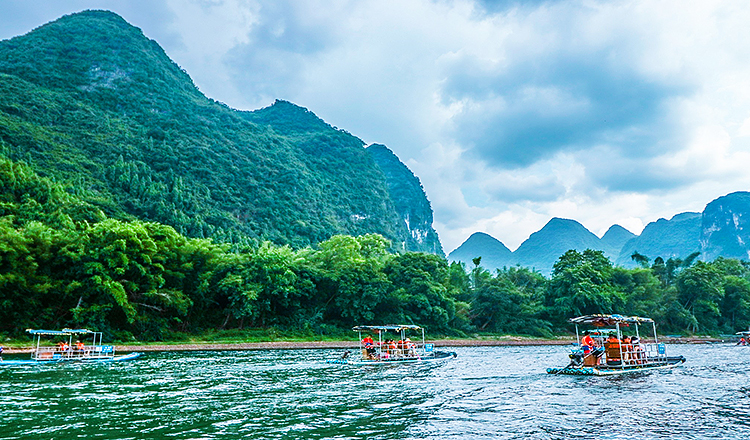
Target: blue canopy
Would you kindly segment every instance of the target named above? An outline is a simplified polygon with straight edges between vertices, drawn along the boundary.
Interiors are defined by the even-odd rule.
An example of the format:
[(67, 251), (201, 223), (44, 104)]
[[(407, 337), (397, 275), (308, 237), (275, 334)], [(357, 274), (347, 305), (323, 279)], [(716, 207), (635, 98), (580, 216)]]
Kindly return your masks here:
[(353, 331), (395, 331), (399, 332), (403, 330), (419, 330), (423, 328), (416, 325), (371, 325), (369, 326), (359, 326), (353, 327)]
[(608, 315), (602, 314), (597, 314), (595, 315), (587, 315), (569, 319), (569, 322), (577, 324), (591, 324), (595, 326), (614, 325), (618, 323), (623, 324), (632, 324), (653, 323), (654, 321), (650, 318), (634, 316), (626, 316), (615, 314)]
[(86, 329), (70, 329), (66, 328), (61, 330), (43, 330), (27, 329), (26, 332), (33, 335), (54, 336), (65, 336), (85, 334), (92, 334), (96, 332)]

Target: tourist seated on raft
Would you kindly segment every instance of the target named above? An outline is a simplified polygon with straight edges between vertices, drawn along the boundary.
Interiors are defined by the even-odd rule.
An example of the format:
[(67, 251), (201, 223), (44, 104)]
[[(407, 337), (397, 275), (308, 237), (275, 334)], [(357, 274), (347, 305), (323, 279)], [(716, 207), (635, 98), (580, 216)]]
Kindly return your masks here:
[(396, 342), (392, 339), (390, 339), (386, 341), (386, 345), (388, 352), (391, 356), (392, 357), (396, 357), (400, 354), (398, 350), (398, 346)]
[(608, 337), (607, 341), (605, 343), (606, 357), (606, 361), (608, 365), (622, 365), (622, 360), (620, 356), (620, 342), (615, 333), (611, 332)]
[(366, 358), (374, 359), (376, 354), (376, 350), (373, 339), (371, 335), (367, 335), (362, 341), (362, 345), (364, 346), (364, 354)]
[(412, 343), (413, 342), (409, 339), (411, 338), (406, 338), (405, 342), (405, 346), (406, 352), (408, 356), (416, 356), (416, 344)]
[(624, 364), (631, 364), (632, 358), (631, 354), (633, 350), (632, 345), (632, 341), (630, 337), (626, 335), (623, 335), (622, 340), (621, 348), (623, 359)]
[(596, 341), (592, 338), (589, 331), (585, 331), (582, 338), (581, 342), (581, 346), (584, 356), (584, 366), (594, 366), (599, 364), (598, 360), (602, 353), (601, 349), (598, 345)]
[(642, 345), (640, 345), (640, 340), (638, 336), (633, 336), (631, 339), (632, 352), (632, 356), (636, 363), (642, 364), (645, 357), (644, 349)]
[(79, 340), (75, 342), (77, 343), (76, 344), (75, 349), (78, 351), (84, 351), (84, 343)]

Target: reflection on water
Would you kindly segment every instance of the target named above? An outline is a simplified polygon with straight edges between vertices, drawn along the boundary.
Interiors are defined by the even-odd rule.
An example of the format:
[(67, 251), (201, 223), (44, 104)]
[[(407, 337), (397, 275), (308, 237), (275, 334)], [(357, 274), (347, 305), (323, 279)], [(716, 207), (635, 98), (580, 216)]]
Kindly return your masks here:
[(677, 369), (615, 377), (579, 377), (547, 375), (545, 368), (566, 364), (564, 347), (490, 347), (457, 349), (458, 358), (439, 365), (401, 365), (356, 367), (324, 364), (323, 359), (337, 355), (332, 351), (310, 350), (172, 353), (152, 353), (139, 360), (117, 364), (8, 367), (0, 369), (0, 438), (155, 438), (200, 439), (228, 438), (457, 439), (502, 438), (517, 439), (750, 438), (750, 385), (748, 374), (750, 348), (725, 345), (671, 346), (672, 355), (684, 355), (689, 361)]

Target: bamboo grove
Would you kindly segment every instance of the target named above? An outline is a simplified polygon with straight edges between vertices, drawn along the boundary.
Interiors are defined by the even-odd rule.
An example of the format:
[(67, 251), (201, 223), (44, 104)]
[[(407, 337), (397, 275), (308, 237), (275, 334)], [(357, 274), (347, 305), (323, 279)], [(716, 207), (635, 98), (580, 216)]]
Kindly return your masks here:
[(75, 190), (36, 174), (25, 164), (0, 158), (0, 315), (0, 335), (17, 336), (27, 328), (79, 326), (100, 329), (116, 340), (162, 340), (219, 329), (275, 328), (327, 334), (359, 324), (404, 322), (422, 324), (435, 334), (463, 336), (483, 333), (546, 336), (570, 331), (565, 319), (579, 314), (611, 312), (655, 317), (662, 332), (704, 334), (734, 332), (750, 325), (750, 267), (746, 261), (723, 259), (703, 263), (694, 255), (669, 260), (634, 254), (639, 269), (616, 268), (600, 251), (569, 251), (559, 258), (549, 279), (530, 269), (512, 266), (492, 273), (482, 268), (480, 257), (471, 268), (428, 253), (390, 253), (390, 243), (377, 233), (353, 237), (339, 234), (315, 245), (298, 249), (261, 242), (222, 244), (208, 239), (188, 238), (160, 223), (108, 218), (101, 210), (75, 196)]

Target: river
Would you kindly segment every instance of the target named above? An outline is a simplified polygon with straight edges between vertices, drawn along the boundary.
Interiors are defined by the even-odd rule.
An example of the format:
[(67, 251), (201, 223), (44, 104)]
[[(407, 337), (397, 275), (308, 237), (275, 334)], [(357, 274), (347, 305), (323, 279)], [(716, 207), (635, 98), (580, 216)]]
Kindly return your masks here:
[(490, 439), (750, 439), (750, 348), (725, 344), (671, 345), (669, 355), (685, 355), (687, 362), (676, 369), (611, 377), (579, 377), (546, 375), (546, 367), (567, 365), (565, 347), (456, 347), (457, 358), (438, 365), (360, 367), (326, 364), (322, 360), (338, 355), (334, 350), (213, 351), (149, 353), (137, 361), (109, 364), (0, 367), (0, 438), (90, 439), (264, 439)]

